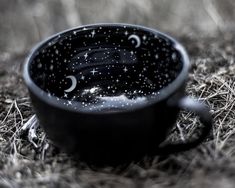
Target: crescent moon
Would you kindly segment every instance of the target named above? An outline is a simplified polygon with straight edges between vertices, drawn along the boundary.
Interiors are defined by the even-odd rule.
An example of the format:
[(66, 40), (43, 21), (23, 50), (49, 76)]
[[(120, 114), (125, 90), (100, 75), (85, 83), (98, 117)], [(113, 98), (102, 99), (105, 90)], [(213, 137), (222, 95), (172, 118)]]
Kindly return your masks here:
[(128, 40), (133, 39), (137, 42), (136, 43), (135, 48), (137, 48), (141, 45), (141, 41), (139, 37), (140, 36), (138, 36), (134, 34), (130, 35), (128, 38)]
[(70, 79), (72, 83), (72, 85), (67, 89), (63, 91), (68, 92), (69, 92), (73, 91), (76, 87), (77, 85), (77, 81), (75, 77), (76, 76), (66, 76), (66, 78)]

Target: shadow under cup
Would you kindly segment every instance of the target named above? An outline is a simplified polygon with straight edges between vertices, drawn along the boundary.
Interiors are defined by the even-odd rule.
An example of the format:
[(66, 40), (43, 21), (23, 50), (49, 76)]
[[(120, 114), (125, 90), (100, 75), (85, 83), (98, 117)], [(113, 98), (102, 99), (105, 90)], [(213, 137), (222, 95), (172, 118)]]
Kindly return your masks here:
[[(24, 72), (25, 81), (28, 87), (34, 109), (40, 124), (54, 144), (71, 152), (77, 153), (82, 160), (97, 164), (116, 164), (140, 158), (147, 154), (171, 153), (192, 148), (201, 143), (208, 133), (211, 127), (211, 118), (208, 110), (204, 106), (185, 97), (185, 85), (187, 78), (189, 62), (186, 52), (175, 40), (159, 32), (139, 26), (120, 24), (101, 24), (80, 27), (57, 34), (37, 46), (26, 61)], [(160, 149), (160, 145), (165, 139), (167, 134), (174, 124), (180, 109), (187, 109), (198, 114), (204, 127), (200, 137), (186, 143), (170, 144)]]

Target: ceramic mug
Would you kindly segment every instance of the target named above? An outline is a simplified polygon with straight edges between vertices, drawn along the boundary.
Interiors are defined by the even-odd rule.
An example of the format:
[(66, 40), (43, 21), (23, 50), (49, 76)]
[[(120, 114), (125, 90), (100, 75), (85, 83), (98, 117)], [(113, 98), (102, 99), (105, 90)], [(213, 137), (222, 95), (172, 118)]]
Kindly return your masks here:
[[(139, 159), (146, 155), (165, 154), (187, 150), (200, 144), (207, 136), (212, 126), (212, 119), (208, 107), (186, 96), (185, 89), (189, 67), (189, 58), (182, 45), (172, 38), (156, 30), (136, 25), (122, 24), (97, 24), (82, 26), (61, 32), (44, 41), (34, 48), (27, 59), (24, 68), (24, 78), (29, 91), (34, 109), (40, 124), (55, 145), (70, 152), (75, 152), (84, 161), (95, 163), (111, 164)], [(161, 145), (174, 124), (181, 109), (187, 109), (197, 114), (203, 126), (200, 135), (196, 138), (180, 143), (173, 143), (165, 145)]]

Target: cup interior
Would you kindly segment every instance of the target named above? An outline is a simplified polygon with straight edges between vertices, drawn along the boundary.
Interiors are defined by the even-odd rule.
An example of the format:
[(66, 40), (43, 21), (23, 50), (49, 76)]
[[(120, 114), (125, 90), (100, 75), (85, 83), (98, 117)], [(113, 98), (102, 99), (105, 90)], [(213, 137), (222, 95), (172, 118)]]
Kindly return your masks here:
[(66, 106), (76, 102), (80, 103), (84, 108), (91, 110), (112, 109), (116, 110), (147, 102), (158, 95), (166, 87), (174, 81), (183, 69), (183, 59), (181, 54), (175, 46), (174, 41), (159, 33), (147, 29), (125, 25), (104, 25), (100, 26), (90, 26), (74, 29), (57, 35), (43, 43), (36, 51), (30, 59), (30, 63), (28, 68), (30, 77), (38, 87), (49, 95), (57, 98), (57, 100), (66, 99)]

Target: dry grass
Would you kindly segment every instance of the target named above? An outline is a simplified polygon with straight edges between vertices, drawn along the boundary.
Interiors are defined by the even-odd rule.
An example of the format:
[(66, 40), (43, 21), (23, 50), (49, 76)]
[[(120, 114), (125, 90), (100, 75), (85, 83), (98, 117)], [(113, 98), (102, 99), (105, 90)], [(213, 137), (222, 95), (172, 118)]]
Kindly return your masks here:
[[(69, 0), (69, 3), (54, 0), (48, 1), (44, 0), (35, 2), (22, 1), (2, 1), (0, 8), (0, 132), (0, 187), (6, 188), (31, 187), (79, 187), (91, 188), (95, 187), (130, 188), (158, 188), (173, 187), (228, 188), (234, 187), (235, 183), (235, 75), (235, 34), (228, 33), (230, 29), (234, 29), (234, 0), (214, 1), (209, 0), (197, 1), (191, 1), (183, 0), (175, 2), (161, 0), (145, 2), (133, 0), (105, 1), (99, 0), (97, 4), (91, 0), (81, 1)], [(199, 98), (209, 105), (214, 119), (213, 129), (205, 142), (198, 147), (189, 151), (164, 157), (157, 156), (153, 159), (146, 158), (138, 164), (130, 164), (124, 171), (122, 167), (113, 168), (109, 167), (98, 169), (93, 169), (85, 164), (75, 161), (68, 155), (59, 151), (51, 145), (43, 131), (36, 125), (30, 128), (26, 123), (32, 117), (33, 113), (26, 89), (21, 79), (21, 63), (26, 55), (25, 51), (31, 48), (33, 44), (51, 34), (72, 26), (97, 22), (124, 22), (135, 23), (161, 29), (177, 36), (189, 52), (193, 64), (187, 89), (189, 95)], [(180, 117), (168, 140), (186, 140), (195, 134), (196, 129), (200, 124), (192, 113), (183, 112)], [(201, 32), (206, 36), (213, 36), (217, 33), (216, 37), (200, 37)]]
[[(14, 57), (8, 60), (12, 62), (14, 68), (11, 70), (7, 64), (1, 68), (2, 72), (0, 79), (1, 86), (0, 95), (0, 170), (0, 187), (114, 187), (150, 187), (154, 188), (163, 187), (233, 187), (234, 183), (235, 169), (235, 127), (235, 86), (234, 37), (225, 34), (224, 40), (219, 41), (215, 38), (206, 39), (202, 40), (198, 39), (181, 38), (186, 47), (191, 55), (191, 59), (193, 64), (187, 89), (189, 95), (197, 97), (204, 101), (210, 106), (214, 119), (214, 125), (213, 130), (208, 138), (203, 144), (196, 148), (186, 152), (168, 156), (164, 158), (157, 156), (153, 159), (146, 158), (138, 164), (131, 164), (124, 170), (108, 167), (94, 170), (86, 165), (74, 160), (69, 156), (50, 145), (43, 131), (38, 127), (36, 131), (37, 137), (34, 135), (35, 129), (31, 130), (31, 137), (28, 138), (27, 130), (25, 124), (33, 114), (28, 96), (24, 85), (22, 82), (17, 62), (23, 57)], [(169, 138), (173, 140), (186, 139), (192, 136), (198, 124), (197, 119), (191, 113), (183, 112), (179, 119), (175, 128)]]

